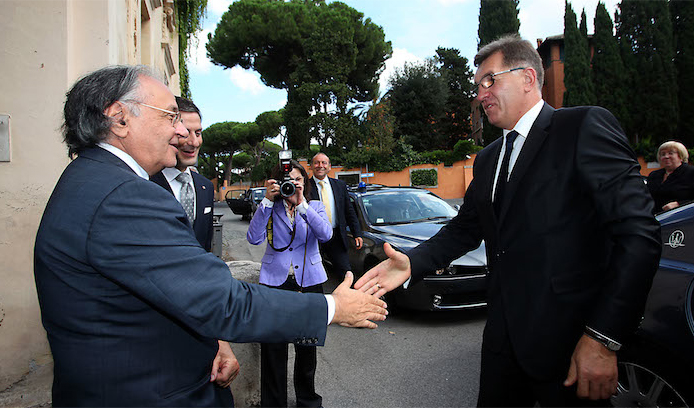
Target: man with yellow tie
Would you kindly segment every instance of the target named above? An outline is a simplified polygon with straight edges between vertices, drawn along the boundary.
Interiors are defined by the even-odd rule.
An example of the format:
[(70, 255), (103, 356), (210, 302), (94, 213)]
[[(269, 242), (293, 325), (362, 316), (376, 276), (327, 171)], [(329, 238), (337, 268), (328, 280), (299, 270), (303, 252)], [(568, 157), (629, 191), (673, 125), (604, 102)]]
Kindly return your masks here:
[(349, 200), (346, 183), (340, 180), (328, 177), (331, 167), (330, 159), (325, 153), (318, 153), (312, 158), (311, 165), (313, 176), (310, 180), (311, 186), (311, 200), (321, 200), (325, 206), (327, 215), (332, 224), (333, 235), (330, 241), (320, 245), (324, 260), (332, 266), (332, 270), (339, 273), (342, 277), (346, 271), (351, 271), (348, 253), (348, 239), (346, 229), (348, 225), (355, 240), (356, 248), (361, 249), (363, 242), (361, 228), (354, 209)]

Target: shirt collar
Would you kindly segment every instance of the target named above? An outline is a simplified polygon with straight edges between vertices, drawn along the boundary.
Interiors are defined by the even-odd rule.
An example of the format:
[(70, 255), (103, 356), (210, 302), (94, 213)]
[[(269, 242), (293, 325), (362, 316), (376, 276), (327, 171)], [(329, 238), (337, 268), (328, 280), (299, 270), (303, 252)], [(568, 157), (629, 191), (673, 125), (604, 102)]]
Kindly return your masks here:
[(322, 180), (318, 179), (315, 175), (311, 177), (313, 178), (316, 185), (320, 185), (321, 180), (322, 181), (325, 181), (328, 186), (330, 184), (327, 176)]
[[(177, 176), (182, 172), (175, 167), (171, 167), (167, 168), (163, 168), (162, 173), (165, 177), (169, 183), (176, 179)], [(183, 172), (190, 174), (192, 179), (192, 175), (189, 168), (185, 168), (187, 169)]]
[[(527, 137), (533, 125), (540, 113), (544, 105), (544, 101), (542, 99), (537, 103), (529, 110), (520, 119), (512, 130), (514, 130), (521, 136), (525, 138)], [(511, 130), (503, 129), (503, 135), (506, 136)]]
[(124, 162), (140, 177), (144, 179), (149, 180), (149, 174), (136, 162), (134, 158), (127, 153), (120, 149), (112, 145), (105, 142), (100, 142), (96, 144), (102, 148), (110, 152), (115, 155)]

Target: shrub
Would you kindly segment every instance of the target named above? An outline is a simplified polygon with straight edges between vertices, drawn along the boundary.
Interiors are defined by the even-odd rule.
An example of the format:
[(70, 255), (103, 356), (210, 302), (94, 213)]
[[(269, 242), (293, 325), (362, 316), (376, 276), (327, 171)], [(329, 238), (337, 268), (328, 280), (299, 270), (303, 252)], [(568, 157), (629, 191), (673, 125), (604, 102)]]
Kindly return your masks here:
[(411, 185), (416, 186), (438, 186), (438, 173), (436, 169), (415, 169), (410, 172)]

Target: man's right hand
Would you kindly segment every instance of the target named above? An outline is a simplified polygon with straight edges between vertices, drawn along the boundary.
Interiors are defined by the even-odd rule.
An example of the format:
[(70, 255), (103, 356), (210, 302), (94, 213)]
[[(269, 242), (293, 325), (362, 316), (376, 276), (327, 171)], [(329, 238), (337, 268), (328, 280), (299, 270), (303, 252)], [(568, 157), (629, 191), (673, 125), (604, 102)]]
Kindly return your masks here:
[(358, 327), (375, 328), (378, 326), (372, 321), (383, 321), (388, 313), (386, 309), (386, 303), (377, 297), (352, 289), (353, 276), (352, 272), (348, 271), (343, 282), (333, 291), (332, 295), (335, 301), (335, 314), (331, 323), (337, 323), (343, 326), (350, 327)]
[(386, 242), (383, 247), (384, 251), (388, 258), (377, 265), (364, 274), (354, 285), (355, 289), (359, 290), (366, 293), (372, 293), (376, 296), (381, 296), (399, 287), (409, 279), (411, 275), (410, 261), (407, 255), (395, 250)]

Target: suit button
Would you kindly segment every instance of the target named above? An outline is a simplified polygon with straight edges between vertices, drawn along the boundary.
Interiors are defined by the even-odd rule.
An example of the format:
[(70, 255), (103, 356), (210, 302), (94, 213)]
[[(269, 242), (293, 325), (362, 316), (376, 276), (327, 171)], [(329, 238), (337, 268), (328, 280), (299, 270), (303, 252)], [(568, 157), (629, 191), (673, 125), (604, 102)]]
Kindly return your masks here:
[(293, 248), (289, 248), (289, 251), (293, 251)]
[(293, 266), (296, 268), (294, 269), (298, 269), (298, 265)]

